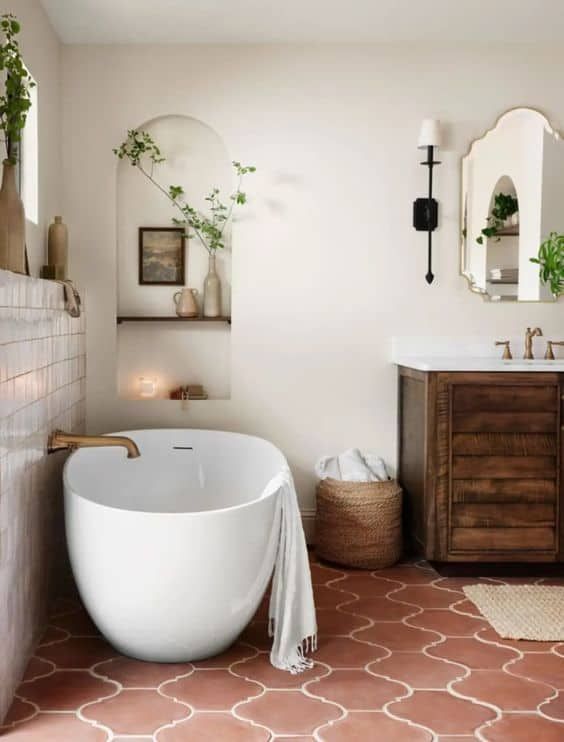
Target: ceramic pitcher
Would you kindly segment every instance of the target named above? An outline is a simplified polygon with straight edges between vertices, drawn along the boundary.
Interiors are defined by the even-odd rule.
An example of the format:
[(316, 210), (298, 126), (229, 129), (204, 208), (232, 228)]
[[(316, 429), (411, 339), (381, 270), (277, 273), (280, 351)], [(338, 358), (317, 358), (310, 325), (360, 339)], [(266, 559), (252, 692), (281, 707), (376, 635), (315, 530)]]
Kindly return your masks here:
[(175, 293), (173, 298), (176, 306), (176, 314), (180, 317), (196, 317), (199, 313), (196, 298), (198, 293), (197, 289), (185, 288)]

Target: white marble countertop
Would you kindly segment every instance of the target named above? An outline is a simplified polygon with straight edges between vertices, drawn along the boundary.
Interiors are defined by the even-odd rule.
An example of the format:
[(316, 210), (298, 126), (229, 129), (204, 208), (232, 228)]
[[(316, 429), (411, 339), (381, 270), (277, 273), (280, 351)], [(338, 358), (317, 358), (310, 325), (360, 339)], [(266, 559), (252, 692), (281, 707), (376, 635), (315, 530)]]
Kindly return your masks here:
[(542, 359), (528, 360), (521, 359), (505, 360), (499, 358), (473, 357), (411, 356), (394, 355), (393, 361), (395, 364), (422, 371), (433, 371), (456, 372), (473, 371), (496, 372), (564, 372), (564, 359), (550, 361)]

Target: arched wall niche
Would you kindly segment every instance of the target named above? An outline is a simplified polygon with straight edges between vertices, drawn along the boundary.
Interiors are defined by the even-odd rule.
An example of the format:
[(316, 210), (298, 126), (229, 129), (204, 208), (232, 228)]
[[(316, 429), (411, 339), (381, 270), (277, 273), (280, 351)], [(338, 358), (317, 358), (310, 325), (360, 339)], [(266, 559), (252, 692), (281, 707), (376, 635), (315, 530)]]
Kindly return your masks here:
[[(139, 377), (157, 379), (157, 388), (154, 398), (167, 398), (170, 390), (180, 385), (196, 383), (203, 384), (211, 399), (224, 399), (230, 397), (230, 340), (229, 325), (217, 323), (190, 323), (141, 322), (119, 324), (118, 329), (118, 390), (121, 397), (139, 398)], [(137, 169), (124, 159), (117, 162), (117, 316), (173, 316), (175, 312), (173, 296), (182, 286), (139, 285), (139, 227), (173, 227), (172, 218), (181, 216), (166, 197)], [(183, 186), (188, 204), (207, 213), (206, 197), (215, 186), (220, 189), (223, 201), (228, 204), (234, 186), (233, 171), (226, 147), (218, 133), (205, 123), (189, 116), (170, 114), (149, 120), (136, 127), (149, 133), (165, 157), (165, 162), (155, 165), (152, 174), (156, 181), (167, 190), (172, 185)], [(185, 286), (196, 289), (200, 306), (203, 298), (203, 284), (208, 268), (208, 253), (196, 237), (192, 237), (185, 245)], [(231, 316), (231, 233), (226, 229), (226, 249), (217, 253), (217, 268), (222, 284), (222, 314)]]

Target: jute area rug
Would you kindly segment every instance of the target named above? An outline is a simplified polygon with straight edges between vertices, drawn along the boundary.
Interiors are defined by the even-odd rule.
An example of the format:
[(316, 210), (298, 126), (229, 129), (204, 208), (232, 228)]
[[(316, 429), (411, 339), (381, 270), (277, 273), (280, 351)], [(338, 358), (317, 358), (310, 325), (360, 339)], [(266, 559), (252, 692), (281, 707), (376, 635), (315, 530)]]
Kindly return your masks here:
[(532, 585), (485, 585), (481, 584), (463, 587), (465, 595), (471, 600), (500, 636), (504, 638), (544, 641), (564, 641), (564, 587)]

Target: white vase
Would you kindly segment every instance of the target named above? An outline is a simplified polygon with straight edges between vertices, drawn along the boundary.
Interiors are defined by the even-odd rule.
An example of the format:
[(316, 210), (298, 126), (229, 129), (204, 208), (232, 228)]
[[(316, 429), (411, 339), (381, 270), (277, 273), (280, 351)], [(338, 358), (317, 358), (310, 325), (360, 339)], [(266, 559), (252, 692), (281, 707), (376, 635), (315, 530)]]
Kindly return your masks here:
[(216, 271), (216, 258), (215, 254), (210, 254), (209, 259), (209, 264), (208, 273), (205, 279), (204, 284), (203, 316), (212, 318), (221, 316), (221, 285), (219, 277)]

